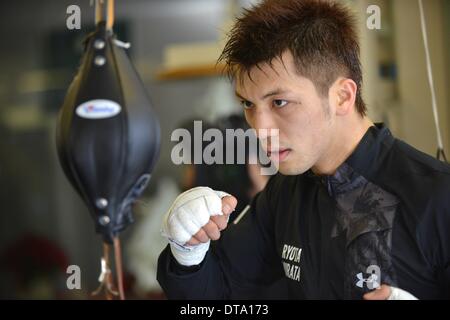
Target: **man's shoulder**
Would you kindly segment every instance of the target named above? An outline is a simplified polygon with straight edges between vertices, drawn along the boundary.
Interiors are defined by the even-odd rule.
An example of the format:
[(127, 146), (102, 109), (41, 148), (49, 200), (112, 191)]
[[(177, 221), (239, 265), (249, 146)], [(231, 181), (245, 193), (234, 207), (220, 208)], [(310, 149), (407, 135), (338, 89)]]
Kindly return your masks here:
[(439, 160), (427, 154), (400, 140), (396, 140), (394, 144), (393, 151), (396, 157), (395, 161), (396, 160), (401, 167), (399, 168), (401, 173), (408, 169), (411, 174), (429, 174), (435, 176), (441, 176), (439, 177), (450, 179), (450, 165), (447, 163)]
[(450, 165), (417, 150), (411, 146), (403, 142), (399, 141), (395, 145), (397, 156), (402, 160), (398, 169), (401, 174), (397, 183), (403, 191), (403, 196), (404, 208), (403, 212), (408, 223), (414, 222), (415, 227), (414, 231), (420, 244), (424, 254), (433, 266), (442, 266), (448, 264), (450, 257), (448, 244), (450, 239), (448, 231), (450, 224)]
[(384, 184), (390, 186), (397, 195), (403, 195), (408, 201), (417, 205), (425, 205), (434, 204), (439, 207), (446, 203), (450, 203), (448, 195), (450, 194), (450, 165), (414, 148), (414, 147), (400, 140), (396, 140), (389, 155), (380, 171), (380, 179), (383, 180)]

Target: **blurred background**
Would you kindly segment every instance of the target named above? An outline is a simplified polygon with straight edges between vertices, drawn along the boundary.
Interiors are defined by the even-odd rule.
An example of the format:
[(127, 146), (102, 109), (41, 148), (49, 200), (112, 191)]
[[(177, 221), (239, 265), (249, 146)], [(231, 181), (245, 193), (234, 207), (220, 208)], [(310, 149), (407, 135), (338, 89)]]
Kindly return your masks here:
[[(56, 116), (79, 63), (82, 52), (82, 40), (94, 27), (94, 9), (89, 0), (0, 1), (0, 163), (0, 299), (90, 299), (89, 293), (97, 287), (100, 269), (101, 239), (94, 233), (94, 226), (86, 208), (66, 179), (57, 160), (55, 144)], [(160, 218), (179, 192), (196, 185), (238, 186), (240, 194), (244, 205), (266, 182), (250, 168), (216, 168), (214, 174), (204, 168), (174, 165), (169, 157), (174, 143), (169, 139), (173, 129), (191, 126), (194, 120), (203, 120), (211, 127), (228, 128), (245, 127), (240, 107), (234, 96), (231, 83), (215, 71), (214, 66), (234, 17), (243, 9), (259, 1), (247, 0), (115, 0), (116, 20), (114, 28), (120, 40), (131, 42), (130, 57), (147, 87), (162, 127), (161, 154), (148, 189), (134, 208), (136, 223), (123, 233), (125, 284), (128, 297), (138, 299), (165, 299), (156, 281), (156, 259), (165, 244), (159, 233)], [(386, 122), (395, 135), (421, 150), (434, 156), (437, 146), (417, 0), (347, 0), (361, 22), (359, 26), (364, 76), (363, 94), (373, 120)], [(449, 153), (450, 119), (450, 0), (425, 0), (424, 5), (444, 148)], [(381, 8), (381, 30), (370, 30), (366, 27), (367, 7), (375, 4)], [(81, 272), (81, 290), (69, 290), (66, 285), (68, 265), (79, 265)], [(69, 5), (78, 5), (81, 11), (81, 30), (69, 30), (66, 25)]]

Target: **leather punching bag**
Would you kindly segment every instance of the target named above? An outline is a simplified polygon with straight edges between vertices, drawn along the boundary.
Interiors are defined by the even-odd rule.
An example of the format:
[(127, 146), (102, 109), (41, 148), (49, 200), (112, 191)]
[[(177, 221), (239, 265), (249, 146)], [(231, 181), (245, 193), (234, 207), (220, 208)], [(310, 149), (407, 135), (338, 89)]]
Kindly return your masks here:
[(59, 159), (66, 176), (87, 205), (95, 223), (96, 231), (103, 236), (104, 241), (111, 243), (114, 238), (133, 221), (131, 206), (135, 199), (140, 196), (147, 185), (151, 176), (152, 170), (159, 155), (160, 141), (160, 127), (145, 89), (126, 53), (124, 44), (116, 39), (112, 31), (106, 28), (104, 22), (97, 24), (96, 29), (86, 40), (84, 53), (81, 65), (72, 83), (69, 88), (58, 118), (56, 136)]

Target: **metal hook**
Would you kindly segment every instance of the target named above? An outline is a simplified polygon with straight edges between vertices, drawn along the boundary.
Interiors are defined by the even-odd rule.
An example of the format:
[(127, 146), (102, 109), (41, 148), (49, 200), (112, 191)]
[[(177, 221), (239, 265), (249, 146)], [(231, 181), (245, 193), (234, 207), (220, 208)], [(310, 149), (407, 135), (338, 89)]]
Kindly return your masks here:
[(112, 272), (109, 266), (109, 246), (104, 242), (103, 249), (103, 256), (101, 259), (101, 272), (98, 280), (100, 283), (99, 287), (93, 292), (90, 294), (93, 296), (99, 295), (100, 293), (104, 291), (108, 300), (111, 300), (113, 296), (118, 296), (119, 292), (114, 289), (113, 282)]

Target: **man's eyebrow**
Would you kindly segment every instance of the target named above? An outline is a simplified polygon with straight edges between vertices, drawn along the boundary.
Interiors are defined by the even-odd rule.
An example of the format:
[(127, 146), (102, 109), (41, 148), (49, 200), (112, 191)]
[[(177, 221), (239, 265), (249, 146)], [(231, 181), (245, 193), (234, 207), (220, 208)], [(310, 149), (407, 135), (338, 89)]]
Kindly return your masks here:
[[(264, 94), (261, 98), (261, 100), (267, 99), (269, 97), (280, 94), (288, 92), (289, 91), (285, 90), (279, 88)], [(237, 97), (243, 100), (247, 100), (246, 101), (248, 100), (242, 96), (239, 92), (236, 91), (235, 94)]]
[(236, 91), (235, 90), (235, 95), (239, 98), (243, 100), (248, 100), (245, 98), (240, 94)]
[(280, 88), (278, 88), (274, 90), (267, 93), (261, 97), (261, 100), (267, 99), (267, 98), (272, 96), (277, 95), (284, 93), (288, 92), (286, 91), (288, 90), (284, 90)]

